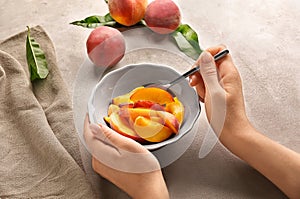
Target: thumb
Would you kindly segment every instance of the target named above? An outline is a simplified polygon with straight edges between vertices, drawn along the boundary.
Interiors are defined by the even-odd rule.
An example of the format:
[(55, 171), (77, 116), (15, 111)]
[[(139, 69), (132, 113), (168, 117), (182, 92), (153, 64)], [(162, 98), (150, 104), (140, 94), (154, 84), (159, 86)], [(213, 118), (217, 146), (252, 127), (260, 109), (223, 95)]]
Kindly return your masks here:
[(108, 177), (108, 179), (115, 175), (112, 173), (101, 173), (100, 169), (104, 169), (108, 167), (112, 169), (116, 172), (120, 171), (128, 173), (142, 173), (154, 171), (160, 169), (160, 166), (154, 155), (141, 145), (131, 139), (121, 135), (109, 128), (103, 125), (90, 124), (89, 126), (93, 139), (89, 139), (87, 145), (89, 146), (89, 150), (93, 157), (98, 160), (98, 165), (102, 168), (97, 168), (100, 173), (101, 174)]
[(210, 89), (214, 89), (219, 87), (220, 86), (219, 84), (218, 75), (215, 62), (213, 57), (209, 52), (205, 51), (203, 51), (199, 58), (198, 62), (200, 65), (200, 69), (201, 75), (203, 79), (206, 86), (207, 87)]
[[(219, 83), (219, 78), (216, 66), (214, 59), (210, 53), (205, 50), (200, 56), (198, 62), (197, 62), (200, 66), (200, 72), (204, 82), (205, 86), (205, 95), (206, 111), (210, 125), (218, 138), (223, 130), (226, 114), (226, 95), (225, 91)], [(203, 157), (207, 155), (212, 149), (217, 142), (217, 139), (215, 139), (215, 135), (211, 134), (210, 128), (205, 136), (204, 141), (200, 149), (199, 157)]]

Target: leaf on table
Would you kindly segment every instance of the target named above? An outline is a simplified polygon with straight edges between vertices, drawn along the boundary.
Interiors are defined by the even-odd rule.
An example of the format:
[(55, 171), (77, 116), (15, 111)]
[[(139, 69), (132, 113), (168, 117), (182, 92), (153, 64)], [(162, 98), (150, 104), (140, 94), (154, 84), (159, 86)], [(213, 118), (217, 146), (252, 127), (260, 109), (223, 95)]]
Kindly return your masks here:
[(107, 26), (115, 28), (121, 31), (123, 31), (139, 27), (144, 26), (147, 24), (142, 20), (136, 24), (132, 26), (125, 26), (117, 22), (111, 17), (110, 13), (109, 13), (104, 16), (100, 16), (96, 15), (94, 16), (90, 16), (82, 20), (78, 21), (71, 22), (70, 24), (80, 26), (87, 28), (96, 28), (100, 26)]
[(185, 24), (181, 24), (176, 30), (176, 31), (172, 33), (172, 36), (175, 40), (180, 50), (190, 57), (194, 59), (194, 60), (198, 59), (198, 58), (202, 51), (199, 45), (198, 36), (197, 34), (189, 25)]
[(27, 62), (29, 69), (30, 73), (30, 77), (31, 81), (35, 80), (36, 79), (45, 79), (49, 73), (49, 71), (47, 65), (47, 61), (45, 55), (43, 51), (40, 47), (39, 43), (36, 42), (30, 35), (30, 29), (27, 25), (28, 30), (26, 42), (26, 54)]
[(104, 16), (97, 16), (99, 15), (90, 16), (82, 20), (78, 21), (71, 22), (70, 24), (80, 26), (87, 28), (95, 28), (101, 26), (106, 26), (115, 27), (119, 25), (111, 16), (109, 13)]

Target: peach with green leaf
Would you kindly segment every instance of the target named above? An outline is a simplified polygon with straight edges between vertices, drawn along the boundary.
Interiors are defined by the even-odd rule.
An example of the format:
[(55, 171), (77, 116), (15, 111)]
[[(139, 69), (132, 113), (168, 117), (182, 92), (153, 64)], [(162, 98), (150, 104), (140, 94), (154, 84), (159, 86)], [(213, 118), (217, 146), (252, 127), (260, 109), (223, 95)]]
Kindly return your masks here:
[(143, 18), (145, 14), (147, 5), (148, 5), (148, 1), (146, 0), (108, 0), (108, 3), (109, 11), (113, 19), (119, 23), (126, 26), (130, 26), (134, 25), (143, 19)]
[(181, 20), (181, 16), (179, 8), (172, 0), (155, 0), (149, 4), (146, 10), (145, 17), (145, 21), (148, 27), (153, 31), (160, 34), (167, 34), (171, 33), (177, 29), (180, 24)]

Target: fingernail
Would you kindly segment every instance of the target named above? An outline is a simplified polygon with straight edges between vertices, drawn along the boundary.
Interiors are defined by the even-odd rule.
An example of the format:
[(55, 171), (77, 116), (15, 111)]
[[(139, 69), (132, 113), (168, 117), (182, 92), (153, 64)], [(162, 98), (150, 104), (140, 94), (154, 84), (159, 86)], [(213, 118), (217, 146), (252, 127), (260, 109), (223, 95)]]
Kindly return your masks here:
[(188, 77), (190, 78), (189, 81), (190, 86), (195, 86), (195, 78), (193, 74), (192, 76)]
[(211, 54), (206, 51), (203, 51), (201, 55), (201, 62), (204, 64), (211, 63), (213, 60), (213, 56), (212, 58)]
[(189, 77), (189, 84), (191, 85), (193, 82), (193, 78), (191, 77)]
[(100, 125), (90, 124), (90, 126), (91, 132), (95, 135), (97, 135), (99, 131), (103, 130), (102, 129), (102, 126)]

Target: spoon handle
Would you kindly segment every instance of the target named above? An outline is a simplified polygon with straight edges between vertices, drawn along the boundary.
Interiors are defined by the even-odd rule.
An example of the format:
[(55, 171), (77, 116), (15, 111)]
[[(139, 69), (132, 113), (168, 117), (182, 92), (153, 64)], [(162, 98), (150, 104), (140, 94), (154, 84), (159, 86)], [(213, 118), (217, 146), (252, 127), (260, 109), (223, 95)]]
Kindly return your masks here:
[[(199, 71), (200, 67), (201, 66), (197, 66), (195, 67), (181, 75), (181, 76), (174, 80), (169, 83), (171, 85), (175, 84), (183, 79), (184, 79), (194, 73), (198, 71)], [(221, 51), (214, 56), (214, 60), (217, 61), (219, 60), (229, 53), (229, 50), (227, 49), (225, 49)]]
[(221, 51), (214, 56), (214, 61), (218, 61), (219, 60), (229, 53), (229, 50), (227, 49), (225, 49)]

